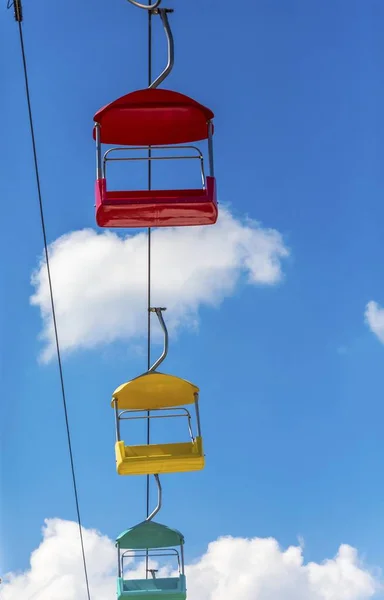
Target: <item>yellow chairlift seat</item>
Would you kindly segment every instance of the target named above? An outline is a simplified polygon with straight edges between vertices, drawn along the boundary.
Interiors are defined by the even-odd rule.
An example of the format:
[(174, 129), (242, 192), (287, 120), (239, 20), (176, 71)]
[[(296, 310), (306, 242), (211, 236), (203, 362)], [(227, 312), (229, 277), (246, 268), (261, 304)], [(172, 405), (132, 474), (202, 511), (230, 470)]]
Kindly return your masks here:
[[(118, 387), (113, 394), (112, 405), (115, 409), (117, 439), (115, 447), (117, 473), (121, 475), (135, 475), (169, 473), (196, 471), (204, 468), (205, 462), (198, 407), (198, 400), (199, 388), (187, 381), (175, 376), (156, 372), (149, 372), (134, 379)], [(129, 417), (130, 412), (169, 410), (174, 409), (184, 410), (188, 420), (191, 437), (191, 442), (153, 444), (145, 445), (127, 445), (120, 438), (120, 419), (128, 420), (134, 417)], [(197, 437), (193, 437), (190, 425), (190, 415), (188, 411), (178, 407), (195, 404), (198, 433)], [(149, 415), (141, 418), (152, 418)]]

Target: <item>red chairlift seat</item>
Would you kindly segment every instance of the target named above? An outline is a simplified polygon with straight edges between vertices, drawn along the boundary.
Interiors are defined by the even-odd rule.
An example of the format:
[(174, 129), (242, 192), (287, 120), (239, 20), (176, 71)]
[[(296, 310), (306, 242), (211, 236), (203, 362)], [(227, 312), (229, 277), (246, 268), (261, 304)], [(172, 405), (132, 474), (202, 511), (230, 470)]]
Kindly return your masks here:
[[(95, 125), (94, 132), (97, 148), (96, 217), (97, 224), (101, 227), (121, 227), (128, 228), (203, 225), (215, 224), (218, 214), (216, 192), (216, 184), (213, 171), (212, 120), (214, 116), (213, 112), (189, 97), (174, 91), (154, 88), (135, 91), (120, 98), (100, 109), (94, 116)], [(101, 158), (101, 144), (110, 144), (139, 147), (146, 147), (150, 146), (178, 148), (177, 144), (185, 144), (208, 139), (210, 175), (205, 178), (202, 155), (198, 150), (198, 157), (201, 161), (203, 184), (202, 189), (166, 190), (108, 191), (105, 173), (106, 161), (115, 159), (109, 158), (109, 153), (123, 148), (111, 148)]]

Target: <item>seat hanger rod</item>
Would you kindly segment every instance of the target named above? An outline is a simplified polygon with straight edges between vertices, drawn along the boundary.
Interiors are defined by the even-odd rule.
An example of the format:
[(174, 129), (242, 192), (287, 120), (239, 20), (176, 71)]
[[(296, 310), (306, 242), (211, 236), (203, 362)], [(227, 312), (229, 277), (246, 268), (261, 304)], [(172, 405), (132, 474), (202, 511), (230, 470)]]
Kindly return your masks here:
[(146, 518), (146, 522), (151, 521), (160, 510), (162, 505), (162, 488), (160, 480), (158, 474), (155, 474), (154, 477), (156, 481), (158, 490), (158, 501), (157, 505), (150, 515)]
[(139, 8), (140, 8), (152, 11), (153, 10), (157, 8), (160, 4), (162, 0), (154, 0), (156, 1), (152, 4), (148, 4), (146, 5), (141, 3), (136, 0), (128, 0), (130, 3)]
[(173, 36), (169, 22), (168, 17), (168, 13), (172, 13), (174, 9), (160, 8), (155, 8), (152, 12), (160, 15), (164, 28), (167, 40), (168, 56), (168, 60), (166, 66), (160, 75), (153, 81), (149, 87), (149, 89), (154, 89), (158, 87), (168, 76), (172, 70), (174, 63), (174, 41)]
[(149, 308), (150, 312), (155, 312), (159, 320), (161, 326), (164, 333), (164, 344), (163, 351), (161, 355), (152, 366), (148, 369), (148, 373), (154, 372), (166, 358), (168, 351), (168, 338), (169, 340), (168, 332), (162, 313), (167, 308), (163, 307), (157, 307), (153, 308)]
[[(164, 307), (155, 307), (153, 308), (149, 308), (150, 312), (155, 312), (158, 318), (164, 333), (164, 344), (163, 351), (161, 355), (152, 366), (148, 371), (148, 373), (154, 372), (156, 369), (163, 361), (166, 357), (168, 352), (168, 331), (165, 322), (163, 318), (162, 312), (167, 309)], [(151, 521), (160, 510), (162, 505), (162, 488), (160, 480), (158, 474), (153, 474), (156, 481), (158, 490), (158, 501), (157, 505), (150, 515), (147, 517), (146, 521)]]

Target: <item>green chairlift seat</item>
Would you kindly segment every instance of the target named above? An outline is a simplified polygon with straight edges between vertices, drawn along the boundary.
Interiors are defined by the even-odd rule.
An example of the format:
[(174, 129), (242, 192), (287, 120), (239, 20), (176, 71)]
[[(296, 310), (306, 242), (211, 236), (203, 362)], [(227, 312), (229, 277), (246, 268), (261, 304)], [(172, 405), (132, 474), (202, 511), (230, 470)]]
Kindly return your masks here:
[[(186, 580), (184, 570), (184, 557), (183, 552), (184, 536), (178, 531), (152, 521), (145, 521), (125, 531), (117, 538), (116, 543), (118, 550), (118, 567), (117, 596), (118, 600), (186, 600)], [(169, 554), (164, 551), (163, 556), (174, 555), (178, 557), (179, 577), (155, 577), (154, 572), (146, 579), (124, 579), (124, 558), (134, 555), (138, 551), (148, 551), (149, 556), (155, 550), (169, 550)], [(180, 554), (175, 548), (180, 546)]]

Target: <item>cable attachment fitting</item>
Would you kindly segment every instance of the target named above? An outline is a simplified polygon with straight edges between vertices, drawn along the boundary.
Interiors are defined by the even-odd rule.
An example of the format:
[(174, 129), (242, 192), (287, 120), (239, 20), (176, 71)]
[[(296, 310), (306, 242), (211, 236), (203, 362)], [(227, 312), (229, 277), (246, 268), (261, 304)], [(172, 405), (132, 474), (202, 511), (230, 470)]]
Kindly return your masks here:
[(23, 21), (23, 14), (21, 0), (8, 0), (7, 5), (7, 9), (10, 9), (13, 5), (14, 11), (14, 16), (16, 21), (20, 23)]
[(156, 579), (156, 573), (158, 573), (158, 569), (147, 569), (147, 572), (150, 572), (152, 576), (153, 579)]
[(175, 12), (174, 11), (174, 9), (166, 8), (161, 8), (155, 7), (157, 8), (152, 8), (150, 12), (154, 15), (162, 14), (161, 13), (161, 11), (166, 14)]

